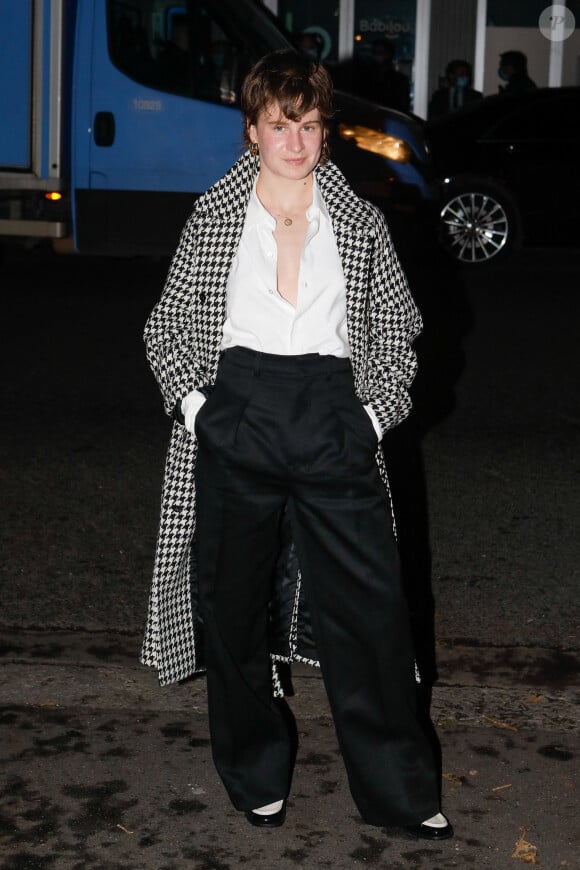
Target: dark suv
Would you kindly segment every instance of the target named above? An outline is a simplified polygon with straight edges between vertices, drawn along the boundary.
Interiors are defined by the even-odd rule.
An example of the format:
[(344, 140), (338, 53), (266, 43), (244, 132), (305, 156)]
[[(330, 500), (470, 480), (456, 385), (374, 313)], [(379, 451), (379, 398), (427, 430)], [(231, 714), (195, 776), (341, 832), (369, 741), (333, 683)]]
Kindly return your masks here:
[(556, 246), (578, 245), (580, 237), (580, 171), (578, 165), (580, 153), (580, 87), (535, 89), (515, 95), (499, 94), (427, 124), (426, 131), (434, 167), (441, 184), (440, 215), (440, 231), (442, 243), (454, 259), (466, 264), (477, 265), (488, 263), (507, 253), (517, 244)]

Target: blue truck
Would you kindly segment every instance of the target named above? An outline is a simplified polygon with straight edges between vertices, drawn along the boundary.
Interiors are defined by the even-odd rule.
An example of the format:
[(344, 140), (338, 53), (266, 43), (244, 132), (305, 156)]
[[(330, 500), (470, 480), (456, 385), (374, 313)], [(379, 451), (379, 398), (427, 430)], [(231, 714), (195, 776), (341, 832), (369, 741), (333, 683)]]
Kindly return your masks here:
[[(0, 39), (0, 239), (51, 240), (56, 250), (118, 256), (171, 255), (195, 197), (217, 180), (242, 152), (239, 88), (244, 73), (260, 55), (291, 44), (275, 18), (256, 0), (18, 0), (4, 16)], [(433, 182), (421, 124), (415, 119), (337, 91), (337, 110), (331, 132), (331, 154), (358, 191), (388, 209), (414, 211), (433, 199)]]

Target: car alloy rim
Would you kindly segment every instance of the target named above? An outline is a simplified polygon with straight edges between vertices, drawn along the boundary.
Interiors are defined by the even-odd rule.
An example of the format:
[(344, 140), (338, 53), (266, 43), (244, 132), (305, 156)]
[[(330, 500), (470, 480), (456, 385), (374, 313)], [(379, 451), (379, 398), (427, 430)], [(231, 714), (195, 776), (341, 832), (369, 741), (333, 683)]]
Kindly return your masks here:
[(467, 263), (475, 263), (488, 261), (498, 254), (505, 246), (509, 236), (509, 222), (506, 212), (500, 202), (488, 194), (473, 192), (456, 195), (440, 210), (445, 243), (456, 260)]

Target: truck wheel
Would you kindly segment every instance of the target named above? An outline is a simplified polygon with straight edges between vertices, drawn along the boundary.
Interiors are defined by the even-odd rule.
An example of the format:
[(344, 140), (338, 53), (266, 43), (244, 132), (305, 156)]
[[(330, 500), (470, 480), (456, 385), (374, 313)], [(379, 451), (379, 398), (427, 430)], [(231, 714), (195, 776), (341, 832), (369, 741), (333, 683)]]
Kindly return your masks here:
[(451, 184), (445, 188), (440, 209), (440, 236), (443, 247), (454, 260), (470, 266), (481, 266), (504, 257), (511, 251), (519, 235), (519, 220), (516, 206), (511, 197), (501, 186), (492, 182), (466, 179)]

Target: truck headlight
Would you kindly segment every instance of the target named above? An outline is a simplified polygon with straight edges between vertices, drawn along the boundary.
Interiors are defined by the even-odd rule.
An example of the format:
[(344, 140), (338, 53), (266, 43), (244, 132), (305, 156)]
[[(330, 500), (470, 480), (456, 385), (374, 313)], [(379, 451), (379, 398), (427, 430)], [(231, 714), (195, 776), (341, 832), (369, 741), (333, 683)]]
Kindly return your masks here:
[(338, 133), (344, 140), (353, 140), (358, 147), (397, 162), (408, 163), (411, 157), (411, 149), (407, 142), (382, 132), (360, 125), (352, 125), (341, 123), (338, 127)]

